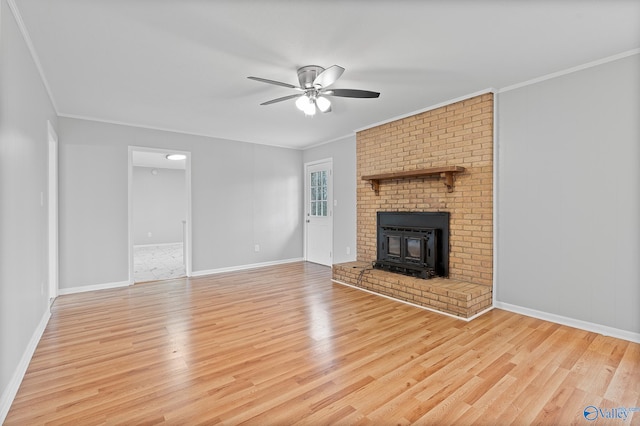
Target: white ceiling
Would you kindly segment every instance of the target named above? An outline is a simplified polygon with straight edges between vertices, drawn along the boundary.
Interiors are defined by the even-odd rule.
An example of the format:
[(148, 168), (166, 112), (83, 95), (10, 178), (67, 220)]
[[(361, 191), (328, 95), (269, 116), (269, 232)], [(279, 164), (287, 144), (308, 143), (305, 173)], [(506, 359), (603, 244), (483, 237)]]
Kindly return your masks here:
[[(348, 136), (356, 130), (488, 88), (498, 89), (640, 48), (640, 0), (571, 0), (501, 1), (353, 0), (300, 1), (270, 0), (9, 0), (17, 5), (59, 114), (271, 145), (302, 148)], [(251, 81), (246, 76), (256, 76), (297, 85), (296, 68), (312, 64), (326, 67), (337, 64), (347, 69), (334, 87), (381, 91), (379, 99), (332, 98), (333, 112), (309, 118), (297, 110), (292, 100), (261, 107), (261, 102), (295, 93), (292, 89)]]

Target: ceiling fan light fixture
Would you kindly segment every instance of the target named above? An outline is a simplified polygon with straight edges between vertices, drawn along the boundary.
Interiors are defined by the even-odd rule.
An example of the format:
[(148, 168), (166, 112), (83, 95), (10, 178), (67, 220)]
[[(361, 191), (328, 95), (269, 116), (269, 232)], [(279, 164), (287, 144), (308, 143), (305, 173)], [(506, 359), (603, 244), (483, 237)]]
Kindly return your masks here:
[(310, 116), (315, 115), (316, 111), (316, 106), (314, 102), (311, 98), (306, 95), (301, 95), (296, 101), (296, 106), (299, 110), (303, 111), (305, 115)]
[(284, 96), (261, 103), (260, 105), (269, 105), (287, 100), (296, 99), (295, 103), (297, 108), (302, 111), (307, 116), (314, 116), (319, 109), (322, 113), (332, 112), (331, 101), (327, 97), (333, 96), (347, 98), (378, 98), (381, 93), (366, 90), (350, 89), (328, 89), (328, 87), (333, 85), (340, 77), (345, 70), (344, 68), (337, 65), (334, 65), (326, 69), (317, 65), (301, 66), (297, 72), (300, 86), (296, 86), (278, 81), (251, 76), (247, 78), (260, 82), (294, 89), (304, 93)]
[(316, 106), (311, 100), (306, 108), (305, 107), (304, 114), (307, 116), (311, 116), (315, 115), (316, 111)]
[(324, 113), (330, 110), (331, 106), (331, 104), (330, 100), (325, 97), (321, 96), (319, 96), (316, 100), (316, 104), (319, 110)]
[(309, 103), (309, 99), (306, 95), (302, 95), (296, 100), (295, 104), (298, 109), (302, 111), (305, 111), (305, 108), (308, 103)]

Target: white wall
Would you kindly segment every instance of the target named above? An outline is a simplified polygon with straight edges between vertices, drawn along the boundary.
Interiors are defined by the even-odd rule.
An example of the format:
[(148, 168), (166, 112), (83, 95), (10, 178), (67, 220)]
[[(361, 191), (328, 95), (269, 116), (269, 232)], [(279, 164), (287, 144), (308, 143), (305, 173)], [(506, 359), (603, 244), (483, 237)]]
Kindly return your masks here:
[(640, 54), (498, 94), (498, 240), (497, 301), (511, 307), (519, 307), (633, 333), (640, 333)]
[[(356, 137), (353, 135), (342, 139), (305, 150), (303, 154), (303, 162), (307, 163), (328, 158), (333, 158), (333, 196), (337, 204), (334, 208), (333, 225), (333, 263), (342, 263), (356, 260), (356, 225), (357, 221), (356, 212)], [(346, 252), (348, 248), (350, 253)]]
[[(69, 118), (59, 118), (60, 133), (60, 289), (124, 282), (128, 280), (128, 203), (127, 188), (128, 146), (150, 147), (191, 152), (193, 263), (194, 273), (268, 262), (302, 258), (302, 192), (303, 180), (301, 151), (92, 121)], [(260, 252), (254, 252), (254, 244), (260, 244)]]
[(133, 209), (133, 231), (134, 245), (161, 244), (183, 242), (183, 222), (187, 217), (187, 199), (185, 170), (181, 169), (154, 168), (150, 167), (133, 167), (132, 174)]
[(0, 423), (2, 423), (26, 366), (48, 316), (47, 237), (47, 157), (48, 153), (47, 136), (47, 119), (56, 127), (55, 112), (39, 74), (7, 2), (3, 0), (0, 5), (0, 261)]

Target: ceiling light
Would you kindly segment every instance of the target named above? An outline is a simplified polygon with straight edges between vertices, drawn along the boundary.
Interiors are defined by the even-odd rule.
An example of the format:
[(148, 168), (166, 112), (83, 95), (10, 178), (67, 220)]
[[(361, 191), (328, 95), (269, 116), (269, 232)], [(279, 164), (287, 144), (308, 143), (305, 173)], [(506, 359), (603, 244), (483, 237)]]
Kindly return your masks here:
[(306, 95), (301, 95), (296, 101), (296, 106), (297, 108), (305, 113), (305, 115), (314, 115), (315, 113), (315, 105), (312, 99)]
[(298, 109), (302, 111), (304, 111), (307, 104), (308, 104), (310, 100), (309, 99), (306, 95), (302, 95), (296, 100), (295, 104)]
[(316, 107), (314, 102), (312, 101), (311, 100), (305, 108), (304, 113), (304, 114), (308, 116), (312, 116), (315, 115), (316, 111)]
[[(296, 100), (296, 104), (297, 108), (304, 112), (308, 116), (312, 116), (316, 114), (316, 105), (323, 113), (330, 109), (330, 101), (325, 98), (316, 98), (316, 94), (310, 94), (306, 94), (301, 96)], [(320, 103), (316, 103), (321, 99)]]
[(316, 104), (319, 110), (324, 113), (329, 111), (331, 108), (331, 102), (325, 97), (319, 96), (316, 100)]
[(186, 155), (182, 154), (169, 154), (165, 157), (169, 160), (174, 160), (172, 161), (182, 160), (186, 159)]

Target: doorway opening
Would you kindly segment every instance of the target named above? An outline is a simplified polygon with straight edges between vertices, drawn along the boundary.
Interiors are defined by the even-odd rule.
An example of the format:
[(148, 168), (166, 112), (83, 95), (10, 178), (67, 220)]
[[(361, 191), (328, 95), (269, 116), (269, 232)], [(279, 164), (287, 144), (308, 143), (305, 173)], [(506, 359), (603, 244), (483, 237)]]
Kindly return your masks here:
[[(190, 218), (191, 213), (190, 200), (190, 153), (181, 151), (136, 147), (129, 147), (129, 245), (130, 249), (129, 276), (130, 283), (136, 283), (179, 278), (191, 275)], [(176, 160), (171, 159), (171, 154), (178, 154), (183, 157)]]

